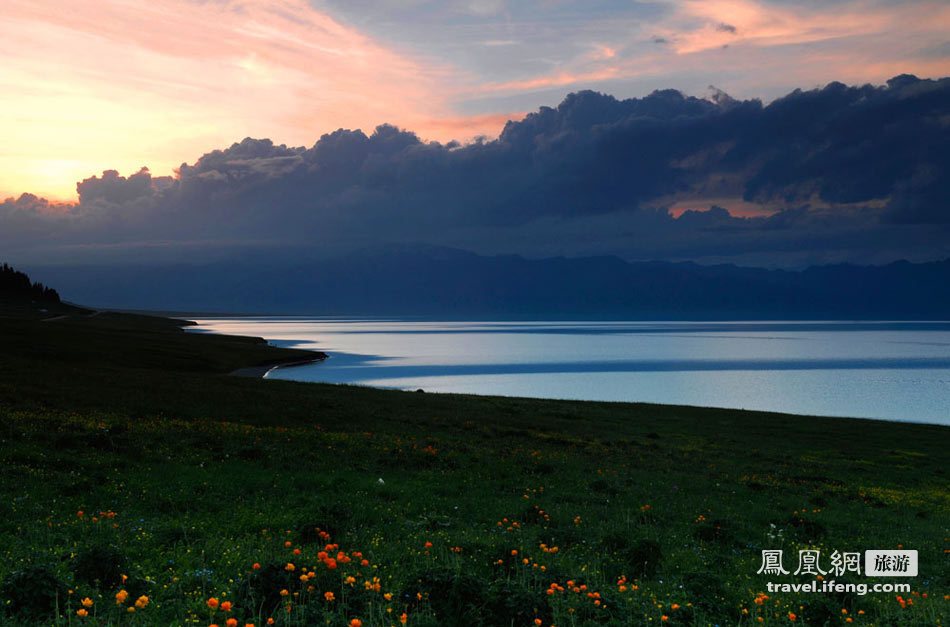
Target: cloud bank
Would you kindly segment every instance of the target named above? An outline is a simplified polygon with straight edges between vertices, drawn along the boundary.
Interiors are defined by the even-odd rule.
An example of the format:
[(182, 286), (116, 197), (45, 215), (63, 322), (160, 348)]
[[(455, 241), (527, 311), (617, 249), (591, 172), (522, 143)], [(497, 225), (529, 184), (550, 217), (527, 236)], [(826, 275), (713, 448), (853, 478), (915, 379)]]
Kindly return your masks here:
[(642, 96), (661, 86), (693, 91), (711, 82), (735, 95), (772, 100), (796, 86), (815, 86), (836, 79), (850, 83), (879, 82), (906, 71), (925, 76), (950, 76), (950, 4), (941, 0), (694, 0), (555, 2), (548, 0), (155, 0), (133, 2), (126, 0), (5, 0), (0, 6), (0, 132), (0, 198), (26, 191), (61, 200), (75, 200), (73, 182), (92, 173), (112, 168), (128, 174), (147, 164), (153, 173), (168, 175), (181, 160), (244, 136), (272, 138), (276, 143), (309, 144), (318, 136), (339, 127), (370, 129), (383, 120), (410, 129), (425, 139), (469, 141), (480, 134), (496, 138), (508, 117), (519, 117), (541, 103), (556, 103), (573, 90), (596, 89), (623, 97)]
[(77, 183), (78, 204), (55, 204), (28, 194), (0, 203), (0, 246), (29, 263), (115, 259), (134, 260), (157, 256), (204, 258), (249, 250), (292, 250), (309, 254), (411, 243), (458, 247), (482, 253), (537, 256), (611, 254), (627, 259), (730, 261), (752, 265), (792, 266), (841, 261), (882, 263), (896, 259), (930, 260), (950, 255), (950, 79), (924, 80), (901, 74), (883, 86), (830, 84), (820, 89), (793, 92), (765, 106), (759, 100), (737, 100), (718, 90), (704, 100), (669, 89), (626, 101), (590, 91), (573, 93), (555, 108), (543, 107), (519, 121), (509, 121), (498, 139), (468, 144), (425, 142), (411, 132), (384, 123), (370, 133), (342, 129), (324, 135), (310, 147), (278, 145), (267, 139), (247, 139), (180, 166), (175, 177), (153, 177), (146, 168), (125, 177), (112, 169)]

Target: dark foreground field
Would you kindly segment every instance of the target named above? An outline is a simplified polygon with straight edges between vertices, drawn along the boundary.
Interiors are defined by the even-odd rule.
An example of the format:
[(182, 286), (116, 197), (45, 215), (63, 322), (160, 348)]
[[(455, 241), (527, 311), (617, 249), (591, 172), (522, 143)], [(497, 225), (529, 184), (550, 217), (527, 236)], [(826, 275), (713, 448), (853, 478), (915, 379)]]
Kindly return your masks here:
[[(252, 341), (187, 335), (172, 323), (130, 316), (71, 312), (53, 322), (8, 311), (0, 329), (0, 625), (90, 625), (414, 625), (550, 626), (675, 624), (946, 625), (950, 617), (950, 429), (934, 426), (652, 405), (567, 402), (411, 393), (226, 376), (236, 367), (299, 358), (300, 352), (268, 348)], [(768, 593), (766, 583), (810, 582), (815, 576), (758, 576), (762, 549), (784, 549), (786, 570), (795, 571), (800, 549), (818, 549), (826, 571), (833, 550), (918, 549), (921, 575), (910, 579), (911, 593)], [(869, 584), (892, 581), (851, 574), (824, 578)]]

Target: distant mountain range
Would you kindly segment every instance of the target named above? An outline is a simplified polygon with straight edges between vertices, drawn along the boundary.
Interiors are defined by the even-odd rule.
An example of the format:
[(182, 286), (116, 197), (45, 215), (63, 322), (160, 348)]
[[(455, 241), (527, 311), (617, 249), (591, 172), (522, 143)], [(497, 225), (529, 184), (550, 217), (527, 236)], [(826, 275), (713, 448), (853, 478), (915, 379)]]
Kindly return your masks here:
[(950, 319), (950, 260), (920, 264), (897, 262), (882, 266), (828, 265), (796, 271), (738, 267), (731, 265), (703, 266), (688, 262), (629, 262), (613, 257), (526, 259), (518, 256), (484, 256), (446, 248), (406, 247), (307, 261), (266, 263), (262, 260), (195, 265), (123, 266), (37, 266), (27, 268), (32, 276), (58, 288), (64, 298), (88, 306), (190, 312), (393, 316), (397, 315), (446, 318), (769, 319)]

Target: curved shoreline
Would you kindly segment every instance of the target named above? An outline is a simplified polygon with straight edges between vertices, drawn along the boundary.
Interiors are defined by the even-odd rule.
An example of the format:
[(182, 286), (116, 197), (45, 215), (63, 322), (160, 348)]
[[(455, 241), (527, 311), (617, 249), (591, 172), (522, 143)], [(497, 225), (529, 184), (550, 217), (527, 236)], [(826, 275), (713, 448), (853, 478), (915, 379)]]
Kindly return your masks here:
[(319, 352), (319, 356), (309, 359), (301, 360), (285, 361), (274, 363), (240, 368), (229, 373), (229, 376), (233, 376), (257, 378), (266, 378), (268, 373), (279, 368), (301, 366), (319, 362), (327, 359), (328, 355)]

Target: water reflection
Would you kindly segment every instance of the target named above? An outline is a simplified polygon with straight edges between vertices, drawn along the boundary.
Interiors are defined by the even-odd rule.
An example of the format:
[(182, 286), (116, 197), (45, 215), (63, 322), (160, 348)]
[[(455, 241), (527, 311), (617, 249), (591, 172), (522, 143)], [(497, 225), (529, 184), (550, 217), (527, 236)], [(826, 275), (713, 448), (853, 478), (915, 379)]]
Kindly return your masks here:
[(331, 356), (325, 362), (297, 368), (277, 369), (269, 377), (435, 391), (620, 401), (639, 401), (749, 408), (797, 413), (870, 417), (950, 423), (950, 322), (767, 322), (688, 323), (640, 322), (467, 322), (282, 318), (202, 319), (200, 330), (263, 336), (275, 344), (322, 350)]

